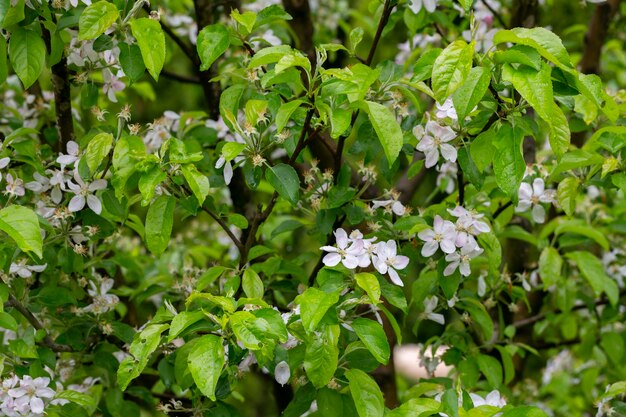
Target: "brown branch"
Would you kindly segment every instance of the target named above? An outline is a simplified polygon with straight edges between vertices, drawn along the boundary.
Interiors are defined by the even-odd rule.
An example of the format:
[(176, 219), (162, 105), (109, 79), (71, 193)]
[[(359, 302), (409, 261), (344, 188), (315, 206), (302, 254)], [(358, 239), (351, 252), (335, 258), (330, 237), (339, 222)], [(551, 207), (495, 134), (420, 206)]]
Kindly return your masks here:
[(385, 0), (381, 17), (378, 25), (377, 30), (375, 35), (367, 58), (366, 59), (365, 64), (369, 66), (372, 62), (375, 54), (382, 35), (382, 33), (389, 20), (392, 11), (396, 4), (391, 4), (391, 0)]
[(314, 26), (311, 14), (310, 4), (308, 0), (282, 0), (283, 8), (292, 16), (292, 20), (288, 21), (290, 26), (298, 38), (298, 45), (299, 49), (305, 52), (312, 64), (312, 68), (314, 68), (316, 64), (316, 57), (315, 48), (313, 40), (314, 34)]
[(179, 74), (171, 72), (166, 70), (162, 70), (161, 73), (164, 77), (173, 80), (178, 81), (182, 83), (195, 84), (200, 84), (200, 79), (196, 77)]
[(44, 327), (34, 315), (11, 294), (10, 293), (8, 301), (5, 304), (5, 306), (12, 307), (16, 309), (36, 330), (42, 330), (46, 331), (46, 335), (43, 339), (43, 344), (48, 347), (52, 350), (56, 352), (71, 352), (74, 350), (69, 346), (55, 343)]

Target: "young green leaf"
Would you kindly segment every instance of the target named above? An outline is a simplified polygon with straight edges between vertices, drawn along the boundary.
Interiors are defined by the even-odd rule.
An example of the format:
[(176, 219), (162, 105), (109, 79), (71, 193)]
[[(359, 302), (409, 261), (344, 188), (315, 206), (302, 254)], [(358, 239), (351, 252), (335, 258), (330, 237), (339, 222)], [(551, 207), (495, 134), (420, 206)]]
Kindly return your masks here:
[(346, 371), (345, 375), (349, 382), (350, 392), (357, 410), (359, 417), (383, 417), (385, 410), (384, 401), (382, 393), (378, 385), (375, 380), (364, 372), (358, 369), (351, 369)]
[(115, 22), (119, 15), (117, 7), (113, 4), (106, 1), (98, 1), (86, 7), (80, 15), (79, 24), (79, 33), (78, 40), (85, 40), (94, 39), (102, 34)]
[(363, 318), (358, 318), (351, 323), (351, 325), (357, 335), (376, 360), (382, 364), (387, 364), (390, 356), (390, 349), (387, 337), (381, 325), (375, 321)]
[(608, 277), (605, 272), (602, 262), (595, 256), (592, 253), (580, 251), (566, 253), (566, 257), (574, 261), (577, 265), (581, 273), (591, 286), (596, 294), (599, 295), (604, 292), (613, 306), (615, 306), (619, 298), (619, 289), (615, 280)]
[(214, 335), (204, 335), (198, 339), (188, 357), (189, 369), (194, 380), (199, 390), (210, 399), (216, 401), (215, 391), (218, 381), (225, 363), (225, 353), (222, 338)]
[(243, 290), (247, 297), (252, 298), (257, 298), (262, 299), (264, 294), (264, 286), (262, 281), (257, 272), (250, 268), (248, 268), (243, 272), (242, 286)]
[(551, 79), (551, 67), (544, 63), (539, 71), (526, 66), (520, 66), (516, 68), (508, 64), (503, 65), (502, 80), (509, 81), (520, 94), (535, 110), (540, 117), (548, 123), (552, 123), (552, 115), (554, 107), (553, 93)]
[(367, 113), (382, 146), (389, 165), (392, 165), (398, 157), (404, 143), (402, 130), (391, 110), (385, 106), (379, 103), (368, 101), (362, 101), (362, 109)]
[(139, 18), (131, 21), (131, 29), (132, 33), (135, 38), (140, 49), (143, 60), (146, 67), (151, 75), (157, 82), (165, 61), (166, 51), (165, 36), (161, 27), (158, 22), (149, 18)]
[(159, 345), (161, 337), (161, 333), (165, 331), (170, 326), (167, 324), (149, 324), (146, 328), (136, 335), (129, 349), (130, 356), (126, 357), (120, 364), (117, 374), (117, 383), (122, 392), (126, 389), (131, 380), (139, 376), (147, 364), (151, 354), (156, 350)]
[(487, 91), (490, 81), (490, 71), (484, 67), (473, 67), (470, 71), (466, 80), (457, 90), (453, 96), (453, 103), (457, 113), (459, 122), (463, 124), (467, 115), (477, 106)]
[(120, 64), (126, 76), (127, 76), (131, 83), (135, 82), (142, 77), (146, 69), (142, 56), (140, 47), (134, 44), (129, 44), (122, 42), (118, 44), (120, 51), (119, 58)]
[(339, 299), (339, 294), (336, 292), (330, 293), (326, 293), (316, 288), (311, 287), (295, 298), (295, 303), (300, 305), (300, 314), (304, 328), (307, 332), (311, 332), (315, 331), (319, 323), (330, 307), (337, 303)]
[(523, 132), (520, 127), (504, 124), (497, 132), (495, 145), (497, 150), (493, 162), (493, 168), (498, 186), (512, 198), (517, 199), (518, 190), (524, 175), (526, 167), (522, 151), (523, 136)]
[(219, 23), (204, 27), (198, 34), (197, 45), (197, 51), (201, 62), (200, 71), (207, 71), (215, 61), (227, 50), (230, 45), (230, 37), (227, 29), (225, 25)]
[(20, 28), (12, 31), (9, 43), (9, 55), (11, 64), (13, 69), (22, 82), (25, 88), (29, 88), (37, 80), (45, 65), (46, 49), (44, 42), (40, 34), (31, 30)]
[(474, 43), (467, 44), (464, 40), (456, 40), (446, 47), (434, 62), (432, 76), (432, 89), (438, 102), (442, 103), (455, 92), (458, 87), (463, 83), (469, 74), (472, 64), (472, 59), (474, 52)]
[(321, 388), (327, 385), (333, 377), (337, 367), (339, 351), (337, 347), (321, 338), (315, 337), (307, 344), (305, 353), (304, 364), (304, 368), (308, 377), (316, 388)]
[(162, 195), (157, 198), (150, 206), (146, 215), (145, 228), (145, 238), (147, 247), (153, 255), (158, 256), (165, 251), (169, 242), (173, 225), (174, 211), (176, 203), (176, 199), (172, 196)]
[(372, 302), (376, 304), (380, 301), (381, 293), (381, 289), (378, 280), (375, 275), (365, 272), (355, 274), (355, 280), (358, 286), (364, 290), (367, 294)]
[(181, 165), (181, 171), (198, 202), (201, 206), (203, 204), (208, 194), (210, 189), (210, 185), (208, 177), (199, 172), (195, 165), (191, 164)]
[(96, 170), (109, 154), (113, 144), (113, 135), (109, 133), (99, 133), (89, 140), (89, 142), (85, 151), (85, 159), (89, 168), (90, 173), (94, 174)]
[(562, 281), (561, 271), (562, 271), (563, 260), (559, 253), (555, 248), (548, 246), (542, 250), (539, 260), (539, 272), (545, 287), (548, 288)]
[(267, 180), (278, 193), (282, 197), (289, 201), (294, 206), (298, 204), (300, 192), (300, 183), (298, 175), (294, 168), (289, 165), (281, 163), (272, 167), (268, 167), (265, 172), (265, 176)]
[(38, 216), (31, 209), (17, 205), (11, 205), (0, 210), (0, 230), (6, 233), (15, 241), (17, 245), (22, 251), (35, 253), (38, 257), (42, 258), (43, 243)]

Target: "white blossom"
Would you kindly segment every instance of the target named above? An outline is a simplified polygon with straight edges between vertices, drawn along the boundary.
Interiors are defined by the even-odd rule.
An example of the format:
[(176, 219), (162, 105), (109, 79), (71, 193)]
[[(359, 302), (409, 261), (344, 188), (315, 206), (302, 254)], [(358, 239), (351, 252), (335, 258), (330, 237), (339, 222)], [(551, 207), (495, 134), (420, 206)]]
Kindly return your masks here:
[(427, 12), (432, 13), (436, 10), (437, 6), (438, 0), (409, 0), (409, 7), (413, 13), (419, 13), (423, 7)]
[(39, 265), (27, 265), (27, 259), (23, 259), (16, 263), (11, 263), (9, 271), (11, 275), (12, 274), (20, 276), (22, 278), (27, 278), (31, 277), (33, 272), (42, 272), (47, 266), (47, 264)]
[(458, 268), (462, 276), (469, 276), (471, 272), (470, 267), (470, 260), (478, 256), (483, 253), (483, 249), (473, 244), (468, 244), (454, 252), (446, 255), (445, 260), (449, 262), (449, 263), (444, 270), (444, 276), (451, 276), (457, 268)]
[(400, 201), (391, 199), (389, 200), (374, 200), (372, 205), (372, 209), (383, 208), (390, 208), (393, 213), (399, 216), (403, 216), (406, 212), (406, 208)]
[(438, 163), (440, 152), (445, 161), (456, 162), (457, 156), (457, 152), (456, 148), (448, 143), (456, 138), (456, 133), (449, 127), (440, 125), (434, 121), (427, 121), (425, 129), (420, 125), (416, 126), (413, 130), (414, 135), (418, 138), (419, 142), (415, 148), (425, 154), (425, 167), (429, 168), (434, 166)]
[(37, 416), (43, 414), (45, 406), (44, 400), (49, 400), (55, 396), (55, 391), (48, 387), (51, 378), (45, 377), (40, 377), (33, 379), (30, 375), (26, 375), (19, 381), (19, 385), (8, 390), (8, 398), (5, 400), (0, 408), (8, 414), (12, 412), (17, 416)]
[(361, 256), (363, 249), (363, 243), (358, 241), (352, 243), (344, 229), (340, 228), (334, 232), (337, 247), (331, 246), (324, 246), (319, 249), (329, 252), (323, 259), (323, 263), (327, 266), (336, 266), (341, 262), (347, 269), (355, 269), (359, 264), (359, 257)]
[(451, 222), (447, 220), (443, 220), (439, 215), (436, 215), (433, 224), (433, 228), (423, 230), (418, 233), (418, 237), (425, 242), (421, 251), (422, 256), (429, 257), (433, 255), (439, 247), (445, 253), (451, 253), (455, 251), (457, 235), (455, 225)]
[(437, 110), (435, 114), (438, 119), (444, 119), (448, 118), (454, 120), (454, 121), (458, 120), (457, 112), (454, 106), (451, 98), (447, 98), (443, 104), (436, 103)]
[(102, 204), (99, 198), (95, 194), (96, 191), (105, 189), (107, 186), (107, 181), (103, 179), (99, 179), (89, 183), (85, 183), (80, 176), (75, 170), (74, 177), (76, 184), (69, 180), (67, 184), (69, 188), (75, 195), (70, 201), (68, 208), (70, 212), (76, 212), (82, 210), (87, 202), (88, 207), (97, 214), (100, 214), (102, 210)]
[(494, 390), (489, 393), (484, 398), (476, 394), (472, 393), (469, 394), (475, 407), (486, 405), (492, 406), (500, 408), (504, 407), (506, 405), (506, 401), (501, 396), (500, 391)]
[(520, 186), (518, 193), (519, 201), (515, 211), (518, 212), (524, 212), (532, 207), (532, 217), (535, 222), (542, 223), (545, 221), (545, 209), (540, 203), (555, 203), (555, 194), (554, 190), (545, 190), (545, 185), (544, 180), (540, 178), (537, 178), (533, 181), (532, 188), (530, 184), (523, 182)]
[(4, 193), (6, 195), (15, 196), (20, 197), (25, 195), (25, 190), (23, 180), (17, 177), (13, 178), (12, 174), (7, 174), (5, 179), (7, 184)]
[(65, 167), (74, 163), (79, 160), (79, 145), (74, 141), (68, 141), (66, 148), (68, 153), (64, 154), (60, 153), (58, 158), (55, 161), (61, 165), (61, 170), (63, 171)]
[[(10, 162), (10, 158), (8, 157), (2, 157), (4, 158), (0, 158), (0, 169), (3, 169), (7, 167)], [(2, 172), (0, 172), (0, 182), (2, 179)]]
[(382, 274), (388, 273), (390, 278), (393, 283), (401, 287), (405, 286), (404, 285), (396, 270), (400, 270), (405, 269), (409, 262), (409, 258), (405, 256), (397, 254), (397, 246), (395, 240), (389, 240), (386, 242), (379, 242), (376, 246), (376, 255), (372, 256), (372, 262), (377, 271)]
[(442, 325), (446, 324), (445, 323), (445, 319), (443, 314), (438, 313), (434, 313), (434, 311), (437, 307), (438, 303), (438, 299), (436, 295), (432, 295), (434, 296), (428, 297), (424, 300), (424, 313), (426, 318), (430, 320), (434, 321)]
[(98, 287), (92, 280), (89, 284), (88, 294), (92, 297), (92, 303), (82, 309), (82, 312), (90, 312), (99, 315), (107, 312), (114, 308), (119, 301), (119, 298), (115, 295), (107, 293), (113, 288), (114, 280), (110, 278), (100, 280)]

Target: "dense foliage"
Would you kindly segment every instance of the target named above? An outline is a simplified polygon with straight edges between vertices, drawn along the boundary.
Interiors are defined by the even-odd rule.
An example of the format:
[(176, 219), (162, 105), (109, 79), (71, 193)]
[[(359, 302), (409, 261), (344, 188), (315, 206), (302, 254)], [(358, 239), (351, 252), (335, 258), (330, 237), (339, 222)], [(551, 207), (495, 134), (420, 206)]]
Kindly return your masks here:
[[(0, 341), (0, 413), (7, 416), (128, 417), (170, 415), (217, 416), (580, 416), (626, 415), (626, 332), (624, 328), (626, 260), (626, 170), (621, 156), (626, 146), (626, 105), (625, 4), (618, 1), (490, 0), (254, 1), (0, 0)], [(407, 345), (419, 346), (408, 365), (394, 366)], [(423, 378), (411, 378), (408, 368), (422, 368)]]

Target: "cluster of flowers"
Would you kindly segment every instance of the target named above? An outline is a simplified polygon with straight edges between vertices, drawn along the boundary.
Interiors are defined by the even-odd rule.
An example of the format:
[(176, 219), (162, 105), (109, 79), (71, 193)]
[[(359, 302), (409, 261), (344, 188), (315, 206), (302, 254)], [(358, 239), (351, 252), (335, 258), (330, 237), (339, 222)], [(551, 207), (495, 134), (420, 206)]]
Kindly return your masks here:
[(2, 381), (0, 388), (0, 410), (4, 416), (11, 417), (25, 417), (23, 416), (36, 417), (43, 416), (44, 410), (47, 404), (56, 404), (64, 400), (54, 400), (56, 393), (53, 389), (49, 387), (50, 382), (50, 378), (46, 377), (33, 378), (27, 374), (21, 378), (14, 375)]
[(353, 230), (349, 236), (344, 229), (340, 228), (334, 232), (336, 240), (336, 246), (324, 246), (319, 249), (329, 253), (323, 257), (323, 263), (327, 266), (333, 267), (341, 263), (348, 269), (365, 268), (373, 265), (376, 270), (383, 275), (388, 274), (392, 282), (397, 285), (402, 287), (404, 285), (398, 274), (397, 270), (405, 269), (409, 262), (409, 257), (397, 254), (397, 246), (395, 241), (391, 240), (375, 243), (376, 237), (366, 239), (359, 230)]
[(471, 272), (470, 265), (470, 260), (483, 253), (483, 249), (479, 247), (475, 237), (490, 230), (489, 224), (481, 220), (484, 215), (466, 209), (458, 205), (454, 210), (447, 209), (449, 213), (457, 219), (455, 223), (436, 215), (434, 219), (433, 228), (425, 229), (418, 233), (418, 237), (425, 242), (420, 254), (425, 257), (431, 257), (439, 248), (445, 255), (445, 260), (449, 263), (444, 270), (444, 276), (451, 276), (458, 268), (462, 276), (469, 276)]

